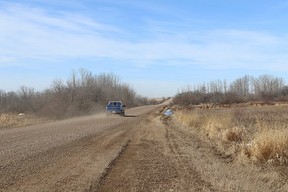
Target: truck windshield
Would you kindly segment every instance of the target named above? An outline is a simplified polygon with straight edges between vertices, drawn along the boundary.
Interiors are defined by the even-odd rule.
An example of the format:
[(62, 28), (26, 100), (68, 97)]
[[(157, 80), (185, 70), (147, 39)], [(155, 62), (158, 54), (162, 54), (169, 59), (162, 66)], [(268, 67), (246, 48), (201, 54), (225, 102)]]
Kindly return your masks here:
[(111, 102), (107, 105), (110, 106), (121, 106), (121, 103), (119, 102)]

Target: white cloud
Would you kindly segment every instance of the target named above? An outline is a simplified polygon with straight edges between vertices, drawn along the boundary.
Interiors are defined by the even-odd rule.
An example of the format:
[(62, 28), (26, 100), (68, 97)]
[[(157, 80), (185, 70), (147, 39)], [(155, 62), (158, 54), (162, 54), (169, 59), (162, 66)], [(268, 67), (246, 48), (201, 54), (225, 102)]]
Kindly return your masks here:
[[(126, 36), (130, 33), (125, 27), (121, 28), (103, 23), (97, 22), (95, 19), (77, 14), (58, 12), (51, 13), (40, 8), (29, 7), (19, 4), (6, 4), (8, 7), (0, 9), (0, 51), (2, 55), (0, 58), (0, 66), (15, 63), (20, 60), (39, 59), (43, 60), (72, 58), (99, 57), (108, 58), (112, 60), (126, 60), (143, 67), (157, 63), (166, 60), (168, 65), (199, 65), (207, 67), (220, 68), (248, 68), (252, 69), (263, 68), (274, 70), (288, 70), (286, 62), (288, 60), (286, 42), (288, 41), (288, 37), (284, 36), (277, 36), (263, 32), (245, 30), (227, 29), (221, 29), (210, 31), (200, 31), (187, 27), (184, 29), (171, 28), (175, 23), (169, 26), (169, 22), (164, 24), (149, 21), (146, 26), (141, 26), (142, 32), (136, 40), (120, 39), (121, 35)], [(180, 23), (181, 26), (188, 26), (188, 23)], [(149, 33), (145, 39), (145, 33)]]
[(0, 28), (0, 40), (1, 44), (0, 49), (2, 53), (10, 54), (16, 57), (20, 56), (28, 58), (55, 57), (61, 56), (68, 57), (74, 56), (77, 57), (86, 56), (91, 54), (97, 56), (101, 56), (102, 48), (106, 46), (113, 46), (114, 43), (110, 40), (103, 37), (101, 33), (117, 32), (117, 29), (111, 26), (98, 23), (89, 18), (77, 15), (69, 14), (63, 14), (60, 16), (51, 16), (41, 9), (29, 8), (17, 5), (10, 7), (5, 11), (0, 12), (0, 17), (1, 21)]

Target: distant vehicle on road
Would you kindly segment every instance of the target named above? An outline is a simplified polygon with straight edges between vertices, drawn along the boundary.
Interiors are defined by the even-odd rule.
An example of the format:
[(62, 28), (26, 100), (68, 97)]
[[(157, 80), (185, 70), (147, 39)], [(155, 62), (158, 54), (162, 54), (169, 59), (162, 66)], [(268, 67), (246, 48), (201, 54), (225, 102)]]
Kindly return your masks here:
[(123, 102), (119, 101), (109, 101), (109, 102), (106, 107), (106, 111), (107, 115), (112, 114), (120, 114), (122, 116), (126, 115), (125, 114), (125, 110), (126, 106), (121, 103)]

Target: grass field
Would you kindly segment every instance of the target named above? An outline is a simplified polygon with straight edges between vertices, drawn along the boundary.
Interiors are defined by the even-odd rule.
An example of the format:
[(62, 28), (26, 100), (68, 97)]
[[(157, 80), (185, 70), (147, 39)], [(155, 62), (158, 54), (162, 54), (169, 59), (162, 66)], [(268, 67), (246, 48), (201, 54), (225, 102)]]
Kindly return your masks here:
[(34, 115), (27, 114), (19, 116), (18, 114), (10, 113), (0, 113), (0, 129), (7, 128), (21, 127), (24, 126), (32, 125), (48, 121), (42, 118), (40, 118)]
[(242, 107), (211, 109), (187, 109), (179, 108), (176, 110), (175, 117), (178, 123), (186, 126), (190, 129), (199, 133), (206, 139), (211, 140), (219, 152), (228, 156), (232, 156), (240, 161), (253, 163), (288, 164), (288, 106), (278, 106), (250, 107)]

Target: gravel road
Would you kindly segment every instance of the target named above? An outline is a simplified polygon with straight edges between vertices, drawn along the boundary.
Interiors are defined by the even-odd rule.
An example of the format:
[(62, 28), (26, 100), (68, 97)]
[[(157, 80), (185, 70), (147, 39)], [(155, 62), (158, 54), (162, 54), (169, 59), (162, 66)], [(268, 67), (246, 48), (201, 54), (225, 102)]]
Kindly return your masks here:
[(0, 130), (0, 191), (57, 191), (84, 190), (90, 187), (91, 183), (97, 181), (107, 166), (118, 154), (121, 149), (129, 140), (130, 135), (133, 130), (133, 126), (143, 115), (152, 110), (158, 106), (147, 106), (127, 110), (127, 117), (113, 116), (106, 117), (106, 114), (100, 114), (32, 126), (9, 129)]

